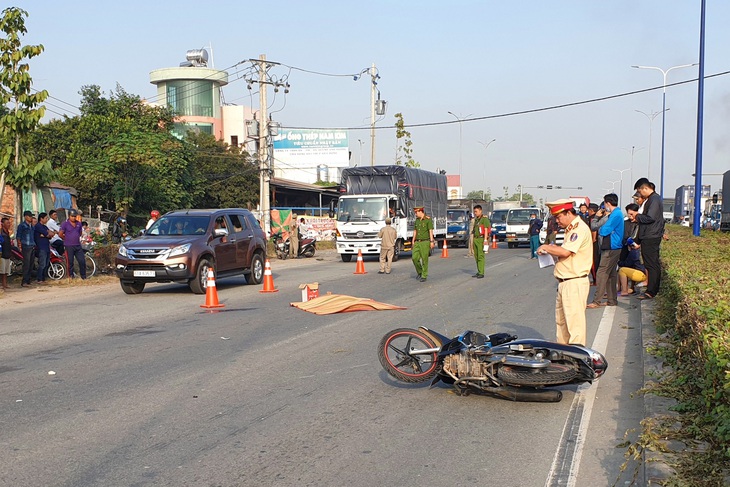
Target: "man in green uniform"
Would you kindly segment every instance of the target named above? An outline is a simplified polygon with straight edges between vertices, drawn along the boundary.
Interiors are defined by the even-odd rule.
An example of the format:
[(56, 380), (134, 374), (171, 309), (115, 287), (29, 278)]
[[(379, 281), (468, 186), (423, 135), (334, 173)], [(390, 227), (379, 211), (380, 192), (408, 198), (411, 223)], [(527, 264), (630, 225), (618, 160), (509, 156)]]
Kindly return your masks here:
[(435, 243), (433, 231), (434, 227), (433, 220), (425, 215), (424, 207), (416, 207), (414, 210), (416, 217), (414, 224), (414, 230), (412, 240), (412, 259), (420, 282), (426, 282), (428, 275), (428, 261), (430, 252)]
[(491, 227), (490, 219), (483, 215), (481, 205), (476, 205), (474, 208), (474, 215), (472, 235), (473, 237), (473, 251), (477, 267), (477, 273), (471, 277), (480, 278), (478, 279), (484, 278), (485, 258), (484, 244), (487, 237), (488, 231)]

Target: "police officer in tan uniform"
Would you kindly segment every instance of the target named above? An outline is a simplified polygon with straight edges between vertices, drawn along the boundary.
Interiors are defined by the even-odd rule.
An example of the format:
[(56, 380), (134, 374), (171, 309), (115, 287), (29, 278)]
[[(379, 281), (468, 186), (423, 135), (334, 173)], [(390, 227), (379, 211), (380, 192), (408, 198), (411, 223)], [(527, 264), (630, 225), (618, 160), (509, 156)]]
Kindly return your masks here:
[(396, 230), (391, 226), (392, 220), (391, 218), (386, 218), (385, 221), (386, 226), (379, 231), (378, 236), (381, 240), (380, 267), (378, 274), (391, 274), (391, 267), (394, 255), (397, 236)]
[(549, 254), (558, 258), (553, 274), (559, 282), (556, 300), (556, 313), (557, 342), (565, 344), (575, 344), (586, 345), (586, 326), (585, 305), (589, 292), (589, 282), (588, 278), (593, 260), (593, 244), (590, 230), (581, 217), (577, 215), (571, 200), (563, 199), (547, 204), (560, 227), (565, 229), (563, 246), (551, 245), (541, 245), (537, 250), (538, 254)]

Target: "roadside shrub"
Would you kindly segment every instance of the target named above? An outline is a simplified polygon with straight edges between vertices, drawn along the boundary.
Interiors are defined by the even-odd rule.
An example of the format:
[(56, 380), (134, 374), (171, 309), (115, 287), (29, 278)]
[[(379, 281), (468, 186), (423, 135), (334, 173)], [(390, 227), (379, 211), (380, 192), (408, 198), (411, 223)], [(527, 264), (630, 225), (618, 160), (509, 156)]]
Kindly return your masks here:
[[(704, 454), (695, 456), (693, 461), (687, 462), (691, 455), (679, 460), (679, 465), (685, 464), (685, 473), (698, 472), (708, 481), (707, 475), (716, 476), (719, 483), (705, 483), (700, 485), (723, 485), (730, 456), (730, 235), (704, 230), (700, 238), (694, 237), (689, 229), (672, 225), (667, 228), (670, 240), (663, 243), (661, 256), (664, 268), (661, 292), (657, 300), (657, 329), (668, 340), (658, 354), (672, 367), (672, 372), (663, 378), (655, 393), (674, 397), (678, 402), (675, 408), (681, 415), (683, 434), (682, 440), (688, 443), (698, 442), (703, 445)], [(701, 460), (704, 464), (700, 469), (696, 462)], [(691, 485), (692, 479), (684, 479)]]

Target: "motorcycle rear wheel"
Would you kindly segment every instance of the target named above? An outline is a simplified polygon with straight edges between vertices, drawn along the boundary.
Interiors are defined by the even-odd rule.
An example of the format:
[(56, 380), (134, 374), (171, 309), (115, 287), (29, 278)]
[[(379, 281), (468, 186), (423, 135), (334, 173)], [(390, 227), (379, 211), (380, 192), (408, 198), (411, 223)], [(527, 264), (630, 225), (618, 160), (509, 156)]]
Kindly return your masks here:
[(529, 369), (522, 367), (516, 367), (504, 365), (500, 366), (497, 371), (497, 376), (506, 383), (510, 385), (529, 386), (549, 386), (568, 383), (572, 381), (577, 375), (575, 368), (567, 364), (551, 363), (547, 368), (541, 369)]
[(413, 355), (407, 352), (413, 350), (435, 348), (437, 347), (429, 337), (417, 330), (401, 328), (389, 332), (381, 339), (378, 350), (378, 354), (381, 365), (388, 374), (403, 382), (412, 383), (419, 383), (431, 380), (436, 375), (438, 362), (436, 352)]

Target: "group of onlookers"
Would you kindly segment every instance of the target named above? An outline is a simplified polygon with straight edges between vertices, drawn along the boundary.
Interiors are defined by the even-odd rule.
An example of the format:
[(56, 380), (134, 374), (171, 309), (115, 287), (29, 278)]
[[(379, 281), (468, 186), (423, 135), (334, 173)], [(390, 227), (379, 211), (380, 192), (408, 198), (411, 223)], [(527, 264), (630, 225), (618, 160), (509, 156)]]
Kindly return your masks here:
[(618, 207), (618, 196), (613, 193), (604, 196), (602, 204), (581, 205), (581, 215), (589, 226), (594, 236), (594, 264), (591, 274), (596, 288), (593, 300), (586, 307), (595, 308), (601, 306), (616, 306), (618, 296), (628, 296), (634, 293), (634, 286), (639, 283), (646, 283), (645, 292), (637, 297), (641, 299), (652, 299), (657, 295), (660, 286), (661, 272), (659, 257), (660, 244), (664, 236), (663, 204), (660, 196), (655, 191), (655, 185), (646, 178), (640, 178), (635, 185), (634, 202), (625, 207), (626, 219)]
[[(74, 262), (74, 258), (79, 264), (79, 272), (82, 279), (86, 278), (85, 258), (82, 245), (92, 239), (86, 222), (82, 222), (81, 215), (76, 209), (69, 209), (67, 220), (59, 225), (57, 211), (53, 209), (48, 212), (40, 212), (37, 217), (30, 211), (24, 211), (23, 220), (16, 228), (14, 238), (23, 261), (21, 287), (31, 287), (33, 269), (37, 269), (36, 274), (36, 283), (41, 284), (45, 283), (50, 263), (52, 249), (60, 255), (66, 254), (67, 262)], [(7, 277), (11, 274), (12, 254), (11, 223), (9, 217), (3, 217), (0, 234), (1, 253), (0, 258), (0, 274), (3, 290), (8, 288)], [(70, 276), (75, 277), (71, 268)]]

